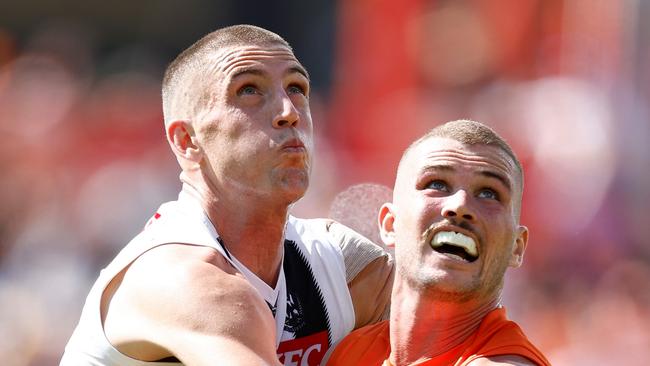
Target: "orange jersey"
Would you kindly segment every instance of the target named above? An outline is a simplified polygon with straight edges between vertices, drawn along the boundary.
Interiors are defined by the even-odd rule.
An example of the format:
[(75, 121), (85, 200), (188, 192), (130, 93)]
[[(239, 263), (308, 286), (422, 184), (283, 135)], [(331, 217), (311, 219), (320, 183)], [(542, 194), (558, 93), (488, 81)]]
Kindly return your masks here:
[[(486, 315), (479, 327), (465, 342), (445, 353), (434, 358), (418, 363), (418, 365), (427, 366), (446, 365), (465, 366), (477, 358), (502, 355), (517, 355), (527, 358), (541, 366), (550, 366), (550, 362), (543, 355), (527, 338), (519, 326), (506, 318), (506, 312), (504, 308), (497, 308)], [(367, 326), (353, 332), (341, 341), (329, 359), (327, 366), (362, 365), (366, 366), (381, 365), (388, 359), (390, 353), (389, 322), (385, 321), (373, 325)], [(461, 356), (454, 360), (449, 357), (456, 355), (462, 351)]]

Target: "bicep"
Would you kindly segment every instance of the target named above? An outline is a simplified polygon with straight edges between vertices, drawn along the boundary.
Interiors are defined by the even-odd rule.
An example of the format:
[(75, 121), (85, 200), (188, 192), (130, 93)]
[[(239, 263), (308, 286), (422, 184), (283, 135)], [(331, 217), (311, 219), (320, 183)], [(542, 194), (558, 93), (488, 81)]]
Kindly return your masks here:
[(174, 353), (186, 365), (210, 365), (221, 364), (244, 365), (266, 365), (278, 362), (275, 350), (275, 325), (271, 312), (254, 288), (243, 279), (226, 274), (226, 278), (216, 281), (197, 281), (193, 286), (221, 286), (219, 291), (202, 291), (197, 300), (180, 313), (186, 318), (175, 323), (174, 330), (168, 340), (167, 347), (174, 349)]
[(122, 322), (124, 328), (136, 333), (147, 342), (163, 349), (188, 365), (238, 364), (271, 364), (278, 361), (275, 352), (275, 326), (271, 312), (255, 289), (244, 279), (232, 271), (219, 267), (212, 256), (220, 254), (210, 252), (209, 248), (180, 245), (167, 245), (156, 249), (138, 259), (125, 274), (122, 285), (123, 291), (115, 305), (125, 310), (124, 317), (132, 320), (133, 324), (129, 326)]
[(341, 249), (345, 264), (347, 281), (355, 312), (355, 328), (374, 323), (380, 320), (388, 314), (393, 277), (393, 261), (389, 254), (380, 247), (361, 235), (339, 223), (331, 222), (328, 228), (329, 233)]
[(355, 310), (355, 329), (367, 325), (372, 324), (387, 318), (393, 281), (393, 261), (388, 257), (380, 257), (375, 260), (366, 266), (348, 285)]

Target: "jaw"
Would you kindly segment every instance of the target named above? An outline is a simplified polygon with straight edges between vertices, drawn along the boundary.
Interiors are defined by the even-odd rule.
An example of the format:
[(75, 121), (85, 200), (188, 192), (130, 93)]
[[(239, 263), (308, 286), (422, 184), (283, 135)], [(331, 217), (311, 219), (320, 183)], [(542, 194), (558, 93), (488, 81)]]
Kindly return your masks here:
[[(437, 303), (452, 303), (457, 304), (467, 302), (476, 297), (477, 281), (470, 276), (463, 276), (445, 271), (437, 270), (439, 271), (421, 271), (417, 273), (410, 273), (406, 277), (402, 276), (402, 282), (405, 282), (408, 287), (411, 288), (422, 301)], [(396, 277), (396, 282), (401, 281)]]
[(473, 297), (480, 291), (482, 262), (480, 258), (472, 263), (461, 258), (434, 251), (430, 246), (426, 245), (418, 260), (413, 260), (413, 253), (399, 253), (396, 261), (399, 275), (410, 287), (432, 299), (455, 303), (467, 301)]
[(305, 169), (293, 168), (285, 168), (273, 177), (274, 184), (273, 184), (275, 192), (273, 193), (287, 197), (291, 202), (295, 202), (304, 196), (309, 186), (309, 174)]

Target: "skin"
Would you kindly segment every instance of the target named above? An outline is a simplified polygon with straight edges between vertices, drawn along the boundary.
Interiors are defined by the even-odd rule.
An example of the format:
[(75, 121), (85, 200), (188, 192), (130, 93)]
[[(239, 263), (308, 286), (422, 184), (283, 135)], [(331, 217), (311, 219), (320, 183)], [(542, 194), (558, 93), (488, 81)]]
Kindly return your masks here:
[[(205, 103), (201, 106), (189, 106), (177, 114), (190, 117), (170, 120), (166, 124), (167, 139), (182, 169), (181, 178), (188, 188), (187, 192), (196, 197), (223, 240), (228, 251), (271, 287), (275, 287), (280, 269), (285, 226), (290, 206), (304, 195), (309, 183), (313, 148), (313, 129), (309, 106), (309, 80), (306, 72), (288, 47), (275, 44), (226, 46), (210, 55), (210, 66), (197, 77)], [(166, 244), (145, 252), (110, 283), (103, 295), (101, 313), (106, 337), (119, 351), (132, 358), (148, 361), (174, 356), (187, 365), (278, 365), (275, 344), (275, 322), (269, 309), (255, 289), (214, 248), (177, 244)], [(358, 327), (374, 317), (374, 308), (368, 305), (378, 292), (369, 296), (358, 288), (382, 290), (392, 270), (377, 259), (361, 272), (350, 286), (351, 292), (365, 294), (366, 300), (353, 299)]]
[[(216, 74), (206, 89), (210, 96), (206, 107), (199, 114), (195, 123), (176, 121), (168, 124), (168, 136), (173, 136), (172, 148), (187, 156), (185, 164), (189, 166), (181, 180), (195, 187), (205, 210), (231, 252), (250, 269), (271, 286), (275, 284), (281, 259), (281, 245), (284, 227), (290, 205), (303, 196), (308, 186), (313, 148), (313, 129), (309, 106), (309, 81), (304, 70), (288, 48), (280, 46), (242, 46), (226, 48), (214, 56)], [(188, 148), (183, 150), (182, 144), (187, 144)], [(234, 245), (244, 242), (248, 245)]]
[[(433, 137), (414, 147), (403, 159), (398, 170), (393, 202), (382, 206), (379, 216), (382, 238), (387, 245), (395, 245), (396, 267), (395, 284), (393, 288), (390, 325), (391, 349), (390, 361), (395, 365), (403, 365), (440, 355), (461, 343), (477, 328), (485, 315), (499, 305), (504, 275), (507, 268), (521, 265), (528, 238), (528, 229), (518, 223), (517, 213), (521, 202), (521, 176), (506, 153), (496, 147), (481, 145), (465, 145), (452, 139)], [(468, 262), (434, 251), (429, 243), (438, 231), (453, 231), (475, 239), (480, 257), (473, 262)], [(505, 364), (526, 364), (527, 360), (517, 356), (507, 356)], [(479, 364), (504, 364), (504, 358), (483, 358)], [(450, 362), (460, 355), (445, 355)]]

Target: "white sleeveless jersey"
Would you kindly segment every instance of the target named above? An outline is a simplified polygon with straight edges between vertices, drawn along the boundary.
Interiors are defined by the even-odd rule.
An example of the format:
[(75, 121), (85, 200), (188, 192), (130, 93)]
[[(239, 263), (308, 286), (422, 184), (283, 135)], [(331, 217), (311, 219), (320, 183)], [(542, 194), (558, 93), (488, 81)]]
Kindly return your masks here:
[(100, 313), (100, 303), (103, 291), (114, 277), (146, 251), (164, 244), (179, 243), (208, 246), (217, 250), (237, 268), (261, 294), (273, 312), (277, 322), (278, 356), (282, 364), (318, 365), (328, 348), (353, 330), (355, 320), (354, 309), (347, 285), (345, 264), (342, 251), (328, 230), (329, 220), (319, 219), (306, 220), (290, 217), (285, 229), (284, 255), (282, 268), (276, 288), (271, 288), (249, 271), (226, 250), (212, 224), (196, 200), (182, 191), (178, 200), (163, 204), (139, 235), (135, 237), (101, 273), (88, 295), (78, 324), (67, 345), (60, 366), (96, 365), (134, 366), (157, 365), (180, 365), (175, 358), (152, 362), (146, 362), (133, 359), (119, 352), (108, 341), (104, 333)]

